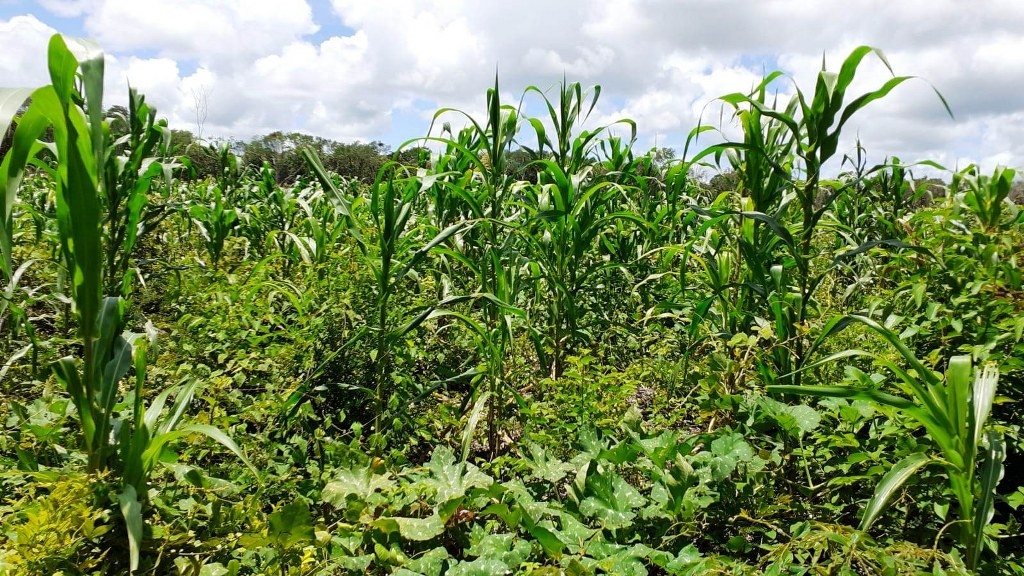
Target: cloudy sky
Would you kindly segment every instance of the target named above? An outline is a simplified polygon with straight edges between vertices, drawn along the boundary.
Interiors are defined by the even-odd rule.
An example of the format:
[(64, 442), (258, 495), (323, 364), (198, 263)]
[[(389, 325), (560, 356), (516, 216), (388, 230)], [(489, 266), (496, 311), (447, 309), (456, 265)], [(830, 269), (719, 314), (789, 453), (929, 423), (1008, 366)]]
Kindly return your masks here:
[[(478, 115), (498, 69), (503, 98), (517, 103), (526, 85), (549, 89), (563, 77), (603, 88), (591, 125), (626, 117), (637, 121), (639, 147), (670, 146), (681, 152), (685, 136), (701, 120), (718, 126), (723, 120), (714, 98), (727, 93), (749, 90), (766, 70), (780, 69), (790, 77), (777, 87), (785, 94), (795, 85), (810, 93), (823, 56), (834, 70), (851, 49), (864, 43), (883, 49), (897, 74), (918, 76), (926, 80), (909, 82), (848, 125), (844, 153), (858, 135), (874, 161), (895, 153), (906, 161), (931, 159), (952, 167), (974, 162), (1024, 167), (1024, 3), (1019, 0), (978, 0), (969, 3), (949, 0), (543, 0), (0, 0), (0, 83), (11, 87), (45, 82), (45, 44), (53, 32), (95, 38), (108, 53), (108, 104), (124, 102), (128, 81), (175, 126), (212, 137), (246, 138), (276, 130), (306, 132), (342, 141), (379, 139), (393, 146), (425, 134), (438, 107), (456, 107)], [(874, 60), (861, 71), (857, 84), (865, 89), (879, 85), (889, 72)], [(956, 117), (949, 118), (931, 86), (944, 93)], [(527, 101), (526, 114), (542, 114), (538, 101)]]

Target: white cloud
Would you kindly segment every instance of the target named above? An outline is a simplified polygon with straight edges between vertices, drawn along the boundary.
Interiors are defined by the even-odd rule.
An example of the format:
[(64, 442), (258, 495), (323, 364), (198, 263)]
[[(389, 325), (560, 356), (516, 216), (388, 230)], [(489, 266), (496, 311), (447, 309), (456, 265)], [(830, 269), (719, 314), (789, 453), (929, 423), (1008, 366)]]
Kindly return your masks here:
[(309, 4), (304, 0), (101, 0), (89, 9), (86, 16), (86, 30), (111, 51), (152, 50), (161, 56), (205, 62), (209, 61), (239, 65), (243, 60), (275, 52), (299, 38), (317, 31)]
[[(858, 135), (876, 161), (894, 153), (905, 159), (932, 157), (951, 165), (968, 161), (1024, 163), (1024, 101), (1018, 94), (1024, 83), (1024, 4), (1016, 0), (981, 0), (968, 7), (953, 0), (867, 0), (845, 3), (786, 0), (653, 0), (473, 2), (466, 0), (331, 0), (331, 13), (316, 12), (305, 0), (43, 0), (42, 7), (61, 17), (73, 17), (109, 51), (109, 99), (122, 99), (127, 76), (174, 125), (194, 131), (200, 123), (206, 136), (247, 137), (275, 130), (301, 130), (336, 139), (401, 139), (423, 135), (436, 107), (448, 106), (480, 113), (498, 70), (505, 103), (516, 103), (528, 84), (548, 89), (563, 78), (604, 87), (590, 126), (628, 117), (638, 122), (641, 148), (657, 143), (681, 148), (685, 134), (699, 122), (718, 124), (717, 96), (747, 89), (759, 81), (764, 67), (781, 67), (792, 79), (774, 85), (787, 94), (794, 83), (810, 93), (824, 54), (834, 71), (853, 47), (867, 43), (883, 48), (896, 73), (920, 76), (928, 81), (909, 81), (850, 121), (839, 155), (851, 149)], [(0, 69), (7, 84), (45, 81), (46, 12), (0, 20)], [(872, 55), (860, 70), (851, 96), (878, 86), (891, 75)], [(930, 86), (944, 93), (957, 117), (950, 120)], [(545, 111), (535, 99), (528, 99), (526, 112), (539, 115)], [(395, 126), (396, 118), (418, 117), (423, 124)], [(196, 118), (200, 107), (205, 111), (205, 123)], [(197, 96), (206, 95), (205, 106), (197, 106)]]
[(56, 31), (31, 15), (13, 17), (8, 21), (0, 21), (0, 39), (7, 48), (0, 53), (0, 78), (5, 86), (40, 86), (50, 81), (47, 69), (46, 50), (49, 39)]
[(38, 0), (39, 4), (48, 11), (65, 18), (80, 17), (90, 5), (91, 0)]

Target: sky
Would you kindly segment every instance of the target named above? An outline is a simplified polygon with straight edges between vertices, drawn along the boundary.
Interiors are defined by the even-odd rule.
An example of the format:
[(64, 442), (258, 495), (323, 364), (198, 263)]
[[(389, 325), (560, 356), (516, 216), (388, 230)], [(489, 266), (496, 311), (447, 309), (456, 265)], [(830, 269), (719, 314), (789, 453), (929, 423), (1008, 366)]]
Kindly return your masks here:
[[(781, 70), (786, 76), (772, 85), (784, 103), (796, 88), (811, 94), (824, 59), (829, 70), (837, 70), (850, 51), (861, 44), (881, 48), (896, 74), (916, 77), (854, 117), (844, 128), (838, 158), (853, 152), (858, 138), (874, 163), (894, 155), (906, 162), (933, 160), (953, 170), (975, 162), (987, 171), (1000, 164), (1024, 169), (1024, 3), (1019, 0), (801, 0), (151, 0), (0, 0), (0, 86), (35, 86), (46, 82), (45, 45), (53, 33), (94, 38), (106, 52), (106, 106), (126, 102), (128, 84), (140, 90), (173, 128), (186, 129), (207, 138), (250, 138), (277, 130), (302, 132), (344, 142), (380, 140), (393, 147), (427, 134), (437, 109), (454, 107), (482, 120), (486, 91), (499, 75), (502, 101), (518, 105), (528, 85), (551, 91), (564, 78), (602, 89), (587, 126), (597, 128), (627, 117), (637, 123), (637, 150), (664, 145), (682, 153), (688, 132), (700, 124), (718, 127), (727, 138), (736, 131), (718, 96), (750, 90), (768, 71)], [(858, 72), (852, 95), (879, 87), (891, 74), (877, 58), (869, 58)], [(543, 102), (529, 97), (522, 104), (525, 115), (544, 116)], [(934, 90), (946, 97), (954, 115), (950, 118)], [(527, 125), (520, 138), (529, 146), (533, 135)]]

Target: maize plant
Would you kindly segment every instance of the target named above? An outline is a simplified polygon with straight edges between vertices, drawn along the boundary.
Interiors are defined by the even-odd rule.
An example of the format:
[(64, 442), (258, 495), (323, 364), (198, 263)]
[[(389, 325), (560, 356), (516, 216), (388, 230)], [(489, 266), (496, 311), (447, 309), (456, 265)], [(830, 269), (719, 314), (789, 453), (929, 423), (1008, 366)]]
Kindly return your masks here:
[[(891, 73), (891, 68), (884, 54), (876, 48), (861, 45), (846, 58), (838, 72), (827, 71), (824, 62), (812, 95), (808, 95), (797, 86), (790, 102), (780, 110), (766, 101), (765, 88), (782, 75), (779, 71), (769, 74), (753, 92), (727, 94), (720, 99), (734, 108), (744, 128), (745, 140), (712, 146), (699, 153), (694, 161), (707, 156), (727, 154), (741, 173), (744, 191), (749, 197), (734, 214), (743, 221), (752, 220), (754, 226), (741, 224), (745, 249), (743, 256), (752, 278), (767, 291), (775, 285), (761, 247), (773, 245), (768, 236), (774, 236), (784, 249), (786, 273), (784, 277), (791, 279), (781, 294), (766, 300), (774, 308), (771, 312), (778, 328), (777, 337), (792, 347), (782, 364), (775, 367), (775, 374), (789, 374), (793, 384), (799, 384), (802, 371), (790, 369), (804, 364), (806, 343), (803, 337), (794, 337), (799, 326), (805, 326), (815, 308), (814, 294), (833, 267), (827, 266), (822, 273), (814, 264), (818, 253), (813, 242), (819, 224), (836, 198), (849, 192), (850, 183), (826, 178), (823, 169), (836, 154), (844, 126), (858, 112), (871, 103), (885, 97), (912, 76), (894, 76), (877, 89), (864, 93), (847, 103), (847, 93), (864, 58), (873, 53)], [(796, 209), (795, 222), (785, 218), (781, 209), (791, 202)], [(946, 110), (952, 115), (944, 98), (935, 91)]]
[[(147, 479), (169, 442), (189, 434), (201, 433), (219, 442), (246, 461), (239, 447), (220, 430), (208, 425), (178, 425), (194, 393), (195, 383), (178, 391), (169, 415), (163, 415), (163, 407), (173, 390), (166, 390), (144, 411), (142, 398), (146, 372), (148, 343), (143, 336), (127, 331), (127, 295), (104, 295), (106, 264), (119, 258), (104, 259), (104, 207), (101, 199), (127, 192), (129, 200), (114, 211), (116, 221), (138, 224), (147, 184), (139, 184), (134, 175), (104, 173), (115, 147), (107, 138), (108, 128), (102, 118), (103, 54), (96, 45), (84, 40), (66, 40), (57, 34), (49, 42), (48, 61), (52, 84), (31, 92), (31, 104), (19, 120), (12, 147), (8, 174), (18, 174), (40, 149), (50, 149), (56, 158), (56, 166), (48, 169), (56, 187), (56, 209), (61, 253), (72, 280), (70, 289), (82, 355), (64, 357), (55, 362), (52, 370), (76, 406), (89, 473), (116, 470), (120, 478), (119, 502), (129, 540), (131, 571), (138, 569), (143, 532), (143, 506), (147, 499)], [(127, 418), (116, 410), (120, 383), (134, 368), (135, 384), (129, 397), (133, 409)], [(136, 238), (132, 233), (107, 235), (109, 253), (128, 254)], [(52, 130), (53, 143), (39, 141), (48, 128)], [(126, 182), (132, 183), (127, 190), (109, 191), (106, 186), (120, 186)], [(118, 283), (117, 292), (129, 292), (130, 285)], [(143, 170), (143, 179), (156, 175)]]

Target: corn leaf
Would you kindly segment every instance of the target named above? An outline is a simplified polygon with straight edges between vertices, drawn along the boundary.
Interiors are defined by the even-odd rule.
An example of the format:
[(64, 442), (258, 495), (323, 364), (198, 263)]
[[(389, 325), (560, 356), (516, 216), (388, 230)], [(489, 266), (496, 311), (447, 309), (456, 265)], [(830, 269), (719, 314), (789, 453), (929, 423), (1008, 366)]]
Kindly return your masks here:
[(984, 463), (982, 467), (980, 481), (980, 494), (975, 504), (972, 529), (975, 539), (969, 552), (969, 558), (973, 559), (976, 566), (986, 539), (983, 531), (993, 517), (996, 492), (997, 487), (1004, 474), (1003, 462), (1006, 455), (1004, 442), (1001, 434), (990, 430), (987, 435), (988, 449)]
[(980, 374), (976, 376), (973, 388), (972, 409), (970, 427), (973, 446), (977, 446), (980, 442), (983, 427), (988, 418), (995, 396), (999, 375), (998, 368), (993, 364), (986, 364)]
[(973, 450), (977, 444), (974, 437), (968, 435), (968, 420), (973, 420), (970, 415), (970, 405), (972, 361), (970, 356), (960, 355), (950, 359), (946, 373), (946, 405), (951, 426), (950, 432), (957, 440), (962, 450)]
[(462, 462), (467, 462), (471, 448), (475, 430), (484, 414), (490, 395), (490, 391), (484, 391), (477, 399), (471, 412), (464, 430), (462, 440)]
[(914, 453), (894, 465), (882, 479), (868, 503), (860, 523), (859, 529), (863, 531), (868, 530), (909, 477), (914, 475), (918, 470), (932, 461), (925, 453)]
[(142, 505), (133, 486), (127, 485), (118, 495), (120, 509), (125, 520), (129, 543), (130, 567), (130, 573), (134, 573), (139, 567), (140, 552), (143, 535), (143, 528)]

